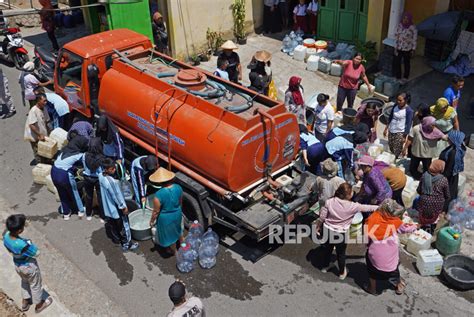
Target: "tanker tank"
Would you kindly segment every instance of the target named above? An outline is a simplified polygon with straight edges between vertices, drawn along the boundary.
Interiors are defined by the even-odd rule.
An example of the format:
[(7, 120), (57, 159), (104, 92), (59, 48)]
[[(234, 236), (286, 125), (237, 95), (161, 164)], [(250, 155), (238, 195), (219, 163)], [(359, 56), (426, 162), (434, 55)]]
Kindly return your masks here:
[[(162, 58), (154, 59), (145, 52), (123, 59), (114, 60), (112, 68), (107, 71), (101, 80), (99, 99), (100, 110), (110, 116), (118, 126), (153, 147), (157, 145), (160, 151), (213, 182), (232, 192), (239, 192), (249, 187), (266, 176), (266, 163), (270, 163), (273, 172), (290, 164), (298, 152), (299, 146), (299, 132), (296, 117), (287, 112), (283, 104), (256, 94), (242, 87), (222, 80), (208, 73), (196, 69), (179, 62), (170, 63)], [(222, 95), (222, 87), (229, 90)]]

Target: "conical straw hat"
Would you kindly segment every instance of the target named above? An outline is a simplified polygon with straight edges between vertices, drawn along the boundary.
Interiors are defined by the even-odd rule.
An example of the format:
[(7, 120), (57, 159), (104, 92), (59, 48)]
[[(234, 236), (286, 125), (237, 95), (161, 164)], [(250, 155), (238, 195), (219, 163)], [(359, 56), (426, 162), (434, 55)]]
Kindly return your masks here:
[(257, 51), (254, 56), (254, 58), (258, 61), (266, 63), (267, 62), (271, 60), (272, 54), (270, 52), (263, 50), (261, 51)]
[(238, 48), (236, 44), (233, 41), (229, 40), (225, 42), (221, 47), (221, 49), (226, 50), (226, 49), (230, 50), (234, 50)]
[(156, 183), (165, 183), (171, 180), (175, 177), (175, 173), (172, 172), (162, 167), (161, 167), (157, 169), (149, 178), (150, 181)]

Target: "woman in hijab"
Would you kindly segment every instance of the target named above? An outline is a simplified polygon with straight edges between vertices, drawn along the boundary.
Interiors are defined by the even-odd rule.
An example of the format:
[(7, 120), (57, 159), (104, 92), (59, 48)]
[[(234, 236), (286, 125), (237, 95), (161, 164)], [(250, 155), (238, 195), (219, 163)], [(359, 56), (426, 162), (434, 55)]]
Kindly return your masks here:
[(445, 162), (441, 160), (434, 160), (431, 164), (428, 171), (424, 173), (418, 186), (417, 191), (420, 195), (419, 199), (414, 204), (415, 209), (419, 212), (419, 223), (423, 226), (427, 227), (429, 230), (434, 229), (433, 226), (437, 222), (439, 214), (444, 211), (445, 203), (450, 200), (449, 186), (448, 181), (443, 174), (445, 166)]
[(430, 110), (432, 115), (436, 120), (436, 125), (444, 134), (448, 134), (452, 130), (459, 130), (459, 123), (457, 113), (453, 107), (449, 105), (449, 101), (445, 98), (439, 98), (435, 105), (431, 106)]
[(367, 232), (369, 232), (369, 240), (366, 255), (366, 261), (369, 278), (369, 285), (364, 285), (364, 290), (370, 294), (377, 295), (376, 284), (378, 280), (388, 280), (395, 288), (396, 295), (402, 295), (407, 284), (400, 276), (399, 267), (399, 241), (397, 235), (400, 233), (410, 233), (416, 230), (418, 226), (411, 224), (404, 224), (400, 218), (404, 211), (404, 208), (391, 199), (386, 199), (376, 211), (367, 218)]
[(123, 159), (123, 153), (124, 145), (117, 128), (112, 122), (106, 115), (101, 115), (98, 120), (96, 136), (100, 137), (102, 141), (103, 147), (103, 154), (106, 156), (118, 161), (120, 164)]
[(459, 173), (464, 172), (464, 157), (466, 152), (466, 148), (464, 144), (463, 144), (465, 136), (463, 132), (455, 130), (451, 130), (448, 134), (449, 147), (442, 151), (439, 158), (445, 162), (445, 168), (443, 174), (448, 180), (449, 185), (450, 199), (447, 200), (447, 204), (458, 197), (458, 191)]
[(303, 89), (301, 85), (301, 78), (297, 76), (292, 76), (289, 81), (289, 86), (285, 94), (285, 104), (287, 111), (296, 115), (299, 124), (303, 124), (306, 125), (306, 105), (305, 105), (302, 93)]
[(435, 127), (435, 118), (431, 116), (423, 118), (421, 123), (413, 127), (410, 132), (402, 152), (402, 156), (406, 156), (411, 145), (411, 157), (409, 170), (412, 177), (418, 180), (422, 174), (418, 172), (420, 161), (423, 165), (423, 172), (426, 172), (431, 164), (432, 158), (437, 156), (437, 145), (439, 140), (445, 137), (443, 133), (439, 129)]
[[(90, 140), (88, 150), (83, 157), (82, 161), (84, 166), (83, 175), (85, 183), (84, 186), (86, 194), (85, 208), (86, 210), (86, 220), (92, 220), (93, 209), (93, 205), (94, 189), (97, 196), (97, 201), (101, 202), (100, 190), (100, 186), (98, 176), (102, 171), (101, 165), (104, 158), (103, 151), (102, 143), (100, 138), (96, 137)], [(102, 203), (99, 203), (99, 215), (103, 223), (105, 219), (102, 207)]]
[(395, 33), (395, 48), (394, 53), (395, 57), (394, 61), (395, 65), (395, 74), (396, 78), (400, 80), (402, 77), (401, 63), (403, 58), (404, 64), (404, 71), (403, 78), (401, 81), (402, 84), (406, 83), (409, 77), (410, 73), (410, 59), (415, 53), (417, 42), (417, 31), (416, 27), (413, 23), (413, 19), (411, 13), (405, 12), (402, 16), (401, 21), (398, 26)]
[(75, 166), (82, 163), (83, 157), (88, 148), (88, 139), (82, 136), (78, 135), (68, 142), (68, 144), (62, 151), (55, 161), (51, 171), (51, 176), (53, 183), (57, 189), (61, 203), (61, 210), (64, 220), (69, 220), (71, 213), (76, 213), (77, 211), (79, 217), (82, 218), (84, 214), (84, 207), (77, 186), (75, 178)]

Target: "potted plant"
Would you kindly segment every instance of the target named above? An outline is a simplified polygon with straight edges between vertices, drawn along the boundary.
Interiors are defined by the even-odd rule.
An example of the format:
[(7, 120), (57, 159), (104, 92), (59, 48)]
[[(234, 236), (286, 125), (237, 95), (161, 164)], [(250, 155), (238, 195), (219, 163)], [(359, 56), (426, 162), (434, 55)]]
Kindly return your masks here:
[(194, 53), (189, 56), (189, 60), (191, 61), (193, 66), (198, 66), (200, 63), (200, 55), (199, 55), (195, 53)]
[(234, 2), (232, 5), (232, 10), (234, 25), (234, 36), (235, 36), (238, 43), (238, 44), (242, 45), (246, 44), (247, 39), (245, 31), (245, 0), (234, 0)]
[(207, 43), (208, 47), (212, 52), (215, 56), (217, 56), (219, 52), (220, 47), (224, 42), (221, 32), (213, 31), (209, 28), (208, 27), (206, 34)]

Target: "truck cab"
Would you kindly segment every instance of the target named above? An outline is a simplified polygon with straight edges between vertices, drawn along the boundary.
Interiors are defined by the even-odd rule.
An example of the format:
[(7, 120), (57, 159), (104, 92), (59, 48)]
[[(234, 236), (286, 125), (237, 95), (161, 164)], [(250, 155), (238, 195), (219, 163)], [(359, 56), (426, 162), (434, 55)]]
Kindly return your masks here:
[(126, 29), (120, 29), (92, 35), (69, 42), (59, 52), (55, 67), (54, 80), (54, 90), (66, 100), (70, 106), (71, 110), (80, 113), (89, 118), (98, 112), (98, 97), (101, 78), (112, 65), (112, 61), (115, 54), (113, 50), (118, 50), (124, 54), (128, 55), (152, 48), (153, 46), (150, 40), (145, 36)]

